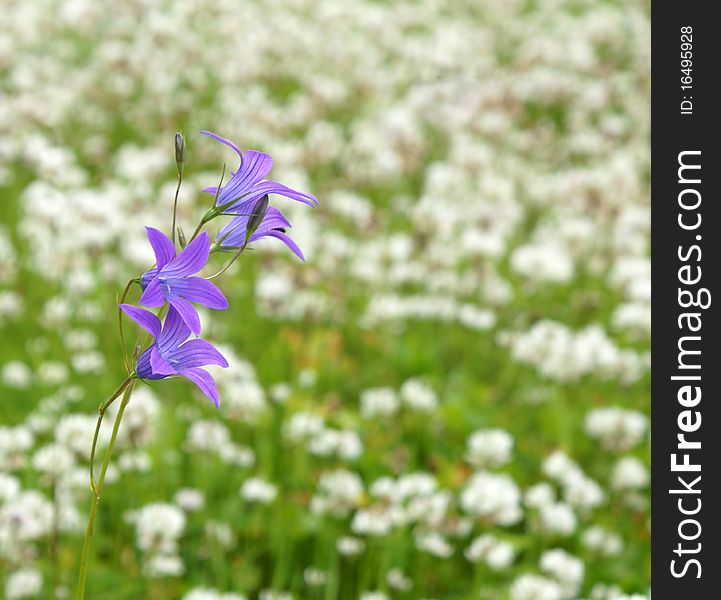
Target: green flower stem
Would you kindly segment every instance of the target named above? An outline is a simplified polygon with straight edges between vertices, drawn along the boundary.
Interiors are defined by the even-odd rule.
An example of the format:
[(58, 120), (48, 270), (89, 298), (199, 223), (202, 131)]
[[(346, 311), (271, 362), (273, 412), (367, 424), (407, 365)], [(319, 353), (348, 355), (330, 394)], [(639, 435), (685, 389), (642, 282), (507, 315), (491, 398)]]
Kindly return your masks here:
[[(119, 333), (125, 368), (128, 373), (130, 372), (130, 366), (128, 360), (125, 342), (123, 324), (123, 310), (118, 306), (118, 319)], [(140, 279), (135, 278), (128, 281), (119, 299), (118, 304), (123, 304), (133, 284), (136, 283), (140, 284)]]
[(188, 244), (194, 240), (200, 233), (204, 225), (224, 212), (222, 208), (216, 206), (218, 196), (220, 192), (225, 172), (225, 165), (224, 163), (219, 183), (218, 184), (214, 198), (213, 205), (206, 213), (203, 217), (188, 241)]
[(94, 494), (97, 490), (97, 486), (94, 477), (94, 469), (95, 455), (99, 433), (104, 416), (105, 413), (109, 407), (126, 389), (134, 379), (134, 375), (131, 375), (125, 380), (111, 396), (111, 397), (102, 404), (99, 408), (99, 413), (90, 453), (90, 483), (91, 489)]
[(174, 201), (173, 205), (172, 222), (172, 227), (171, 240), (175, 246), (176, 230), (176, 224), (177, 206), (179, 193), (182, 183), (182, 172), (178, 171), (178, 181), (175, 193)]
[[(135, 382), (135, 377), (131, 376), (123, 383), (113, 396), (101, 406), (93, 446), (93, 451), (97, 442), (97, 437), (104, 412), (119, 395), (123, 393), (122, 400), (114, 424), (108, 447), (106, 451), (98, 481), (95, 483), (91, 474), (91, 486), (93, 494), (84, 543), (81, 558), (77, 600), (84, 600), (89, 560), (89, 553), (93, 535), (95, 522), (102, 489), (125, 408), (130, 400)], [(91, 472), (92, 474), (92, 458), (91, 460)]]

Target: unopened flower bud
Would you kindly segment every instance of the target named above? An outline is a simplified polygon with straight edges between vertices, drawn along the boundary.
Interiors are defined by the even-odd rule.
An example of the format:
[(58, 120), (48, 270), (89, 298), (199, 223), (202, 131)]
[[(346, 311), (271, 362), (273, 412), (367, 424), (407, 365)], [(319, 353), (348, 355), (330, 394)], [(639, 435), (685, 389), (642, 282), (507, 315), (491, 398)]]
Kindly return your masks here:
[(175, 144), (175, 158), (177, 170), (180, 176), (183, 172), (184, 165), (185, 159), (185, 142), (183, 136), (180, 132), (176, 132), (174, 144)]
[(259, 227), (266, 215), (269, 204), (269, 196), (266, 194), (256, 202), (252, 210), (252, 213), (248, 220), (246, 230), (246, 243), (252, 235)]
[(183, 250), (187, 245), (187, 243), (185, 235), (183, 230), (181, 226), (177, 227), (177, 232), (178, 238), (180, 245)]

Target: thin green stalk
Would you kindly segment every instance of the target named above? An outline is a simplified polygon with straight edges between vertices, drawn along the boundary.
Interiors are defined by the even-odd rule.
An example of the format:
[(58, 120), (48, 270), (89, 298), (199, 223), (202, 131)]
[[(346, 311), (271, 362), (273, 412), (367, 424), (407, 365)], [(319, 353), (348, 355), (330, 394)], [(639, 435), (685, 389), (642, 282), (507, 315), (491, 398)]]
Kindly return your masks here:
[(176, 221), (177, 207), (179, 192), (182, 182), (182, 172), (178, 172), (178, 183), (176, 188), (173, 206), (172, 223), (172, 231), (171, 238), (174, 246), (175, 243), (176, 231)]
[(220, 179), (214, 196), (213, 207), (205, 214), (196, 228), (188, 242), (189, 243), (193, 241), (201, 231), (204, 225), (208, 222), (222, 213), (222, 209), (218, 210), (216, 205), (218, 196), (221, 189), (226, 167), (224, 163)]
[[(118, 319), (119, 333), (125, 368), (128, 373), (130, 372), (130, 366), (128, 361), (123, 328), (123, 310), (118, 306)], [(125, 300), (132, 286), (136, 282), (140, 281), (136, 279), (130, 279), (126, 285), (120, 298), (117, 304), (122, 304)]]
[[(129, 402), (135, 381), (131, 376), (121, 387), (124, 391), (122, 399), (114, 424), (110, 440), (105, 455), (97, 484), (91, 479), (91, 486), (93, 490), (93, 496), (88, 521), (81, 558), (77, 600), (84, 600), (89, 560), (89, 554), (100, 497), (106, 475), (125, 408)], [(109, 406), (112, 400), (108, 400), (101, 408)], [(99, 416), (98, 423), (100, 423), (102, 416)], [(98, 424), (96, 435), (99, 428)]]
[(99, 433), (104, 416), (105, 413), (109, 407), (124, 391), (134, 378), (134, 374), (125, 379), (112, 396), (99, 407), (99, 413), (90, 453), (90, 480), (91, 490), (95, 493), (97, 488), (94, 476), (94, 469), (95, 455)]
[(59, 518), (59, 505), (57, 495), (57, 482), (53, 479), (51, 484), (52, 506), (52, 520), (49, 538), (50, 579), (50, 585), (48, 591), (48, 596), (49, 600), (55, 600), (58, 580), (58, 540), (59, 534), (58, 530)]
[(230, 268), (240, 255), (243, 251), (245, 249), (245, 245), (243, 245), (227, 264), (220, 270), (214, 274), (205, 278), (208, 280), (211, 280), (216, 278), (221, 275)]

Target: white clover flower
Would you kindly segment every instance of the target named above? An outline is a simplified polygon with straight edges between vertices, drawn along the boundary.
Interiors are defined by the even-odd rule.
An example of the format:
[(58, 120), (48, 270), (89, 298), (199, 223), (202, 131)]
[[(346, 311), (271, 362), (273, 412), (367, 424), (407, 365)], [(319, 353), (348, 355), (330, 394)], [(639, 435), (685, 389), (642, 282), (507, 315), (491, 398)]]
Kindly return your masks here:
[(542, 482), (529, 487), (524, 494), (524, 502), (529, 508), (539, 509), (545, 506), (552, 504), (556, 501), (556, 495), (552, 486), (548, 483)]
[(193, 451), (217, 452), (219, 448), (221, 448), (231, 443), (230, 433), (227, 427), (219, 421), (205, 420), (200, 420), (194, 422), (189, 428), (186, 439), (186, 446), (188, 450)]
[(259, 592), (258, 596), (258, 600), (293, 600), (293, 595), (288, 592), (266, 589), (264, 589)]
[(292, 388), (290, 384), (286, 383), (278, 383), (271, 386), (269, 390), (269, 395), (273, 401), (279, 404), (283, 404), (287, 402), (292, 393)]
[(12, 546), (5, 548), (5, 541), (16, 540), (20, 542), (31, 542), (46, 536), (51, 529), (53, 521), (53, 508), (52, 503), (36, 490), (27, 490), (19, 493), (8, 499), (0, 509), (0, 555), (4, 555), (7, 550), (11, 550)]
[(144, 451), (135, 451), (137, 452), (127, 451), (118, 456), (117, 463), (118, 469), (122, 472), (137, 472), (146, 473), (150, 471), (152, 467), (152, 461), (150, 455)]
[(464, 304), (458, 308), (458, 321), (467, 327), (479, 331), (484, 331), (494, 327), (497, 320), (496, 313), (490, 310), (477, 307), (470, 304)]
[(395, 391), (390, 388), (372, 388), (362, 392), (360, 397), (361, 411), (361, 415), (365, 418), (372, 418), (377, 416), (388, 417), (393, 415), (399, 410), (399, 401)]
[(390, 600), (389, 596), (383, 592), (377, 591), (367, 591), (360, 594), (359, 600)]
[(553, 578), (559, 583), (563, 590), (565, 598), (575, 598), (583, 581), (584, 573), (584, 565), (581, 560), (561, 549), (553, 549), (547, 551), (542, 554), (539, 561), (539, 565), (542, 571)]
[(316, 493), (311, 500), (310, 508), (312, 512), (319, 514), (328, 514), (338, 517), (343, 517), (348, 515), (350, 511), (359, 505), (364, 492), (363, 483), (361, 477), (355, 473), (342, 469), (323, 473), (320, 478)]
[(494, 474), (481, 471), (471, 476), (461, 494), (460, 499), (460, 504), (464, 511), (491, 523), (502, 525), (511, 525), (517, 523), (522, 517), (520, 502), (521, 498), (520, 491), (514, 481), (507, 475)]
[(566, 454), (561, 451), (555, 451), (548, 456), (544, 462), (542, 467), (544, 474), (556, 482), (563, 483), (569, 477), (575, 476), (579, 471), (578, 465), (569, 458)]
[[(62, 416), (55, 428), (55, 438), (56, 442), (72, 451), (76, 456), (85, 458), (89, 455), (98, 416), (76, 413)], [(98, 438), (98, 449), (108, 444), (110, 436), (110, 431), (106, 422), (101, 429)]]
[(605, 494), (599, 484), (579, 471), (579, 472), (572, 471), (573, 474), (565, 478), (563, 484), (564, 498), (568, 503), (577, 508), (587, 510), (595, 508), (602, 504), (605, 498)]
[(480, 430), (471, 434), (467, 441), (466, 460), (472, 465), (477, 468), (491, 468), (503, 466), (510, 461), (513, 447), (513, 439), (511, 435), (504, 431), (499, 429), (490, 429), (488, 430)]
[(66, 475), (75, 465), (75, 458), (72, 452), (64, 446), (56, 443), (44, 446), (35, 452), (32, 459), (32, 465), (35, 470), (57, 481), (60, 478)]
[(292, 415), (285, 425), (284, 434), (286, 438), (291, 441), (302, 441), (313, 438), (324, 430), (324, 422), (322, 418), (311, 413), (303, 412), (299, 412)]
[(438, 404), (438, 399), (434, 391), (426, 384), (418, 379), (413, 378), (408, 380), (401, 386), (400, 393), (401, 399), (406, 406), (411, 409), (420, 412), (429, 412), (434, 410)]
[(367, 509), (362, 509), (355, 512), (351, 524), (351, 528), (352, 532), (359, 535), (380, 536), (385, 536), (389, 534), (395, 526), (405, 521), (405, 516), (401, 508), (394, 507), (373, 506)]
[(437, 532), (429, 531), (431, 532), (418, 532), (414, 537), (416, 547), (420, 550), (437, 557), (442, 558), (449, 558), (454, 552), (453, 546), (446, 540), (444, 536)]
[(556, 582), (541, 576), (530, 574), (525, 574), (518, 577), (512, 584), (510, 588), (510, 596), (511, 600), (562, 600), (566, 597), (560, 585)]
[(64, 382), (68, 379), (69, 373), (67, 366), (64, 363), (56, 361), (47, 361), (39, 365), (38, 370), (38, 376), (41, 382), (45, 385), (52, 386), (60, 384)]
[(35, 440), (32, 432), (27, 426), (19, 425), (14, 427), (0, 426), (0, 469), (11, 470), (16, 470), (24, 467), (27, 461), (26, 454), (33, 445)]
[(20, 483), (17, 478), (2, 472), (0, 472), (0, 505), (17, 496), (20, 491)]
[(389, 588), (403, 592), (407, 592), (411, 590), (413, 586), (413, 582), (411, 578), (406, 575), (401, 569), (395, 568), (389, 571), (386, 576), (386, 581), (389, 587)]
[(550, 243), (540, 243), (524, 245), (516, 249), (510, 257), (510, 263), (513, 270), (534, 282), (566, 283), (572, 278), (574, 271), (574, 265), (566, 250), (555, 243)]
[(590, 550), (594, 551), (606, 556), (611, 556), (618, 555), (623, 549), (623, 540), (621, 536), (613, 532), (604, 529), (598, 526), (591, 526), (583, 534), (581, 539), (584, 546)]
[(205, 495), (199, 490), (191, 488), (181, 488), (176, 493), (174, 497), (174, 502), (181, 508), (187, 512), (196, 512), (202, 510), (205, 505)]
[(301, 369), (298, 375), (298, 384), (302, 387), (308, 388), (314, 386), (317, 380), (318, 373), (315, 369), (311, 368), (305, 368)]
[(204, 528), (205, 534), (210, 538), (220, 544), (223, 548), (230, 549), (235, 545), (235, 536), (231, 527), (228, 523), (217, 521), (211, 519), (211, 520), (206, 521)]
[(78, 352), (71, 355), (70, 361), (73, 369), (79, 373), (87, 374), (88, 373), (99, 373), (105, 368), (105, 357), (100, 351), (90, 351)]
[(14, 572), (7, 576), (5, 584), (5, 598), (8, 600), (18, 600), (38, 597), (42, 589), (43, 581), (41, 572), (35, 569), (26, 568)]
[(199, 588), (194, 588), (185, 594), (182, 598), (182, 600), (219, 600), (221, 596), (220, 593), (213, 589), (205, 588)]
[(357, 432), (350, 430), (344, 430), (324, 429), (312, 438), (308, 444), (308, 450), (313, 454), (321, 456), (330, 456), (335, 455), (342, 459), (353, 460), (361, 456), (363, 449), (363, 444)]
[(575, 532), (577, 525), (577, 516), (570, 505), (561, 502), (557, 502), (552, 504), (546, 505), (540, 508), (539, 513), (539, 524), (542, 530), (546, 532), (563, 536), (569, 536)]
[(515, 557), (515, 551), (513, 547), (510, 543), (502, 541), (490, 534), (485, 534), (474, 539), (470, 545), (465, 549), (464, 554), (469, 561), (474, 563), (483, 562), (493, 569), (499, 571), (506, 569), (512, 564)]
[(336, 543), (336, 548), (341, 555), (351, 557), (361, 554), (365, 548), (365, 543), (360, 539), (349, 536), (345, 536), (338, 539)]
[(594, 585), (591, 589), (589, 596), (590, 600), (616, 600), (619, 598), (626, 598), (619, 586), (599, 583)]
[(254, 423), (258, 418), (267, 408), (267, 403), (264, 390), (258, 383), (252, 380), (243, 379), (226, 382), (221, 383), (223, 395), (223, 411), (227, 414), (228, 418), (241, 420), (250, 423)]
[(643, 440), (648, 427), (648, 418), (640, 412), (623, 409), (616, 407), (594, 409), (587, 414), (585, 422), (586, 430), (590, 436), (598, 440), (605, 449), (620, 451), (628, 450), (639, 444)]
[(307, 567), (303, 572), (303, 577), (306, 584), (310, 587), (317, 587), (325, 585), (327, 581), (327, 574), (325, 571), (312, 567)]
[(27, 388), (31, 385), (33, 376), (32, 370), (24, 363), (20, 361), (12, 361), (5, 364), (0, 371), (0, 379), (5, 386), (19, 389), (23, 389)]
[(442, 491), (430, 494), (414, 496), (409, 499), (405, 508), (407, 519), (412, 522), (419, 522), (433, 527), (440, 526), (446, 517), (451, 503), (452, 497), (450, 491)]
[[(152, 503), (141, 508), (132, 515), (131, 520), (135, 524), (137, 536), (137, 544), (139, 549), (150, 554), (170, 556), (174, 555), (177, 550), (177, 541), (184, 532), (186, 523), (186, 517), (182, 510), (175, 505), (160, 503)], [(161, 559), (160, 565), (164, 564)]]
[(244, 481), (241, 487), (240, 494), (243, 499), (250, 502), (257, 502), (261, 504), (268, 504), (274, 501), (277, 496), (278, 491), (276, 486), (259, 477), (251, 477)]
[(632, 456), (628, 456), (620, 459), (614, 466), (611, 476), (611, 484), (614, 489), (619, 490), (635, 490), (643, 488), (647, 486), (650, 480), (650, 476), (647, 468), (642, 461)]
[(247, 468), (253, 466), (255, 463), (255, 454), (252, 449), (233, 443), (228, 443), (219, 447), (218, 450), (220, 458), (226, 463), (230, 465), (243, 468)]
[[(147, 386), (138, 386), (133, 392), (132, 401), (127, 404), (123, 415), (122, 426), (118, 431), (117, 445), (124, 448), (131, 447), (135, 448), (149, 444), (155, 438), (156, 425), (160, 412), (160, 403), (155, 394)], [(111, 424), (114, 420), (120, 404), (116, 402), (109, 409), (106, 418)]]
[(185, 567), (180, 557), (174, 554), (161, 554), (152, 554), (144, 559), (143, 566), (143, 570), (146, 575), (150, 577), (180, 577), (185, 571)]

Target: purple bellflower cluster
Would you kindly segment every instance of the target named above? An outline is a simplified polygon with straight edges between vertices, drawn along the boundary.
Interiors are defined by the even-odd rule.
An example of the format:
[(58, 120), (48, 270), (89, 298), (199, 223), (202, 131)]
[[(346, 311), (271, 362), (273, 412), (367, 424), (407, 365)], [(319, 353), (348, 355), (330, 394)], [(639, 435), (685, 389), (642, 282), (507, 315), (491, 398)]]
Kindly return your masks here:
[[(304, 260), (303, 253), (286, 232), (292, 226), (281, 211), (269, 205), (269, 194), (275, 194), (315, 207), (318, 202), (313, 195), (297, 191), (277, 182), (265, 179), (274, 163), (268, 154), (251, 150), (243, 152), (234, 143), (211, 132), (202, 132), (232, 148), (238, 154), (239, 166), (225, 185), (209, 187), (202, 191), (214, 194), (214, 204), (204, 217), (190, 242), (178, 252), (174, 240), (155, 228), (147, 227), (147, 237), (155, 256), (155, 265), (136, 280), (143, 291), (138, 303), (144, 307), (159, 308), (161, 314), (168, 310), (163, 324), (159, 316), (145, 309), (123, 303), (118, 304), (122, 311), (150, 334), (152, 342), (137, 358), (134, 373), (138, 379), (155, 380), (178, 375), (188, 378), (219, 407), (220, 397), (212, 376), (200, 367), (212, 364), (227, 367), (227, 360), (208, 342), (199, 338), (187, 340), (191, 334), (198, 336), (201, 332), (200, 318), (194, 304), (217, 310), (226, 310), (230, 306), (222, 292), (210, 279), (196, 275), (206, 267), (212, 252), (235, 252), (233, 260), (249, 244), (266, 237), (276, 238), (285, 244), (295, 255)], [(199, 229), (210, 221), (223, 215), (231, 218), (220, 228), (212, 245), (208, 233)], [(184, 160), (184, 142), (176, 145), (176, 160), (180, 177)]]
[[(84, 600), (91, 542), (101, 491), (124, 409), (138, 380), (151, 381), (180, 376), (189, 379), (219, 408), (220, 396), (212, 375), (201, 367), (212, 365), (228, 367), (228, 362), (210, 342), (200, 338), (201, 323), (195, 304), (217, 310), (229, 309), (229, 302), (218, 287), (211, 281), (226, 271), (249, 245), (266, 237), (281, 240), (299, 259), (304, 260), (303, 253), (287, 233), (291, 223), (277, 208), (270, 206), (269, 196), (273, 194), (314, 207), (319, 203), (313, 195), (294, 190), (278, 182), (266, 179), (274, 163), (268, 154), (251, 150), (243, 152), (233, 142), (207, 131), (200, 132), (232, 148), (238, 155), (239, 165), (227, 182), (202, 190), (213, 195), (213, 203), (187, 242), (182, 229), (176, 226), (178, 194), (182, 183), (185, 158), (185, 142), (180, 132), (175, 135), (175, 152), (178, 180), (173, 206), (171, 237), (152, 227), (146, 227), (148, 241), (155, 256), (155, 265), (127, 283), (118, 304), (120, 338), (125, 352), (123, 316), (128, 317), (148, 333), (145, 341), (137, 345), (132, 362), (125, 357), (128, 376), (108, 400), (101, 405), (90, 455), (90, 485), (93, 496), (81, 561), (77, 599)], [(122, 397), (99, 476), (94, 473), (95, 451), (104, 414), (112, 403)], [(232, 253), (230, 260), (215, 274), (205, 277), (200, 275), (214, 253)], [(203, 227), (214, 219), (228, 216), (228, 221), (219, 228), (213, 240)], [(138, 306), (124, 302), (135, 284), (141, 288)]]

